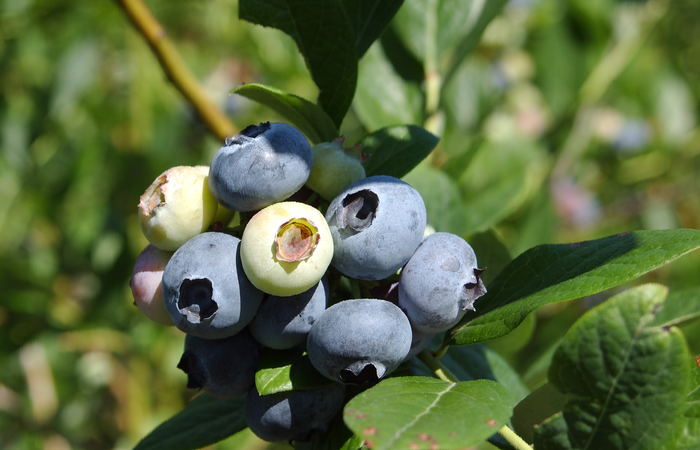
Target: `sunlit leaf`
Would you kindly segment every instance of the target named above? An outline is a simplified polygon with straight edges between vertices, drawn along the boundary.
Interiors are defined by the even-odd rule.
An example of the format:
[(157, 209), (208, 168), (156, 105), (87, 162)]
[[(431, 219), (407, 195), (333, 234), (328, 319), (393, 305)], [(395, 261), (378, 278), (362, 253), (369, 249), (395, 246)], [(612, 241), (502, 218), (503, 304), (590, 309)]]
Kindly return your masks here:
[(312, 390), (332, 386), (336, 384), (319, 373), (312, 365), (307, 355), (297, 348), (286, 350), (274, 350), (265, 348), (262, 352), (255, 377), (256, 388), (261, 395), (265, 395), (294, 390)]
[(513, 260), (489, 286), (488, 293), (475, 302), (476, 312), (468, 312), (460, 323), (445, 337), (448, 342), (464, 345), (492, 339), (506, 334), (512, 330), (531, 312), (543, 305), (591, 295), (638, 277), (700, 247), (700, 231), (687, 229), (672, 230), (634, 231), (595, 240), (569, 244), (543, 245), (530, 249)]
[(452, 448), (462, 448), (477, 444), (497, 432), (509, 419), (513, 403), (511, 396), (503, 386), (490, 380), (479, 380), (455, 383), (424, 377), (399, 377), (385, 380), (355, 397), (344, 407), (344, 421), (355, 434), (364, 439), (367, 446), (375, 450), (406, 449)]
[(332, 120), (319, 106), (300, 97), (269, 86), (253, 83), (247, 83), (232, 90), (231, 94), (237, 94), (265, 105), (277, 112), (308, 137), (312, 143), (329, 142), (339, 136), (338, 130)]

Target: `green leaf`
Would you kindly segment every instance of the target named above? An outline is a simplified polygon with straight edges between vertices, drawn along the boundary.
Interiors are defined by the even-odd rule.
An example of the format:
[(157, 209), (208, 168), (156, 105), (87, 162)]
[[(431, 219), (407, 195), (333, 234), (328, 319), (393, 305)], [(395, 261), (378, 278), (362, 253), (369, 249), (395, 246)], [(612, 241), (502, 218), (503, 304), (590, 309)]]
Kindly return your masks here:
[(351, 22), (341, 4), (338, 0), (240, 0), (239, 5), (239, 18), (257, 24), (278, 29), (286, 33), (295, 41), (320, 92), (318, 103), (333, 121), (335, 125), (339, 127), (353, 99), (357, 80), (357, 62), (358, 58), (355, 43), (356, 39)]
[(319, 106), (300, 97), (269, 86), (255, 83), (248, 83), (233, 89), (230, 93), (237, 94), (260, 103), (272, 109), (284, 117), (293, 125), (305, 134), (313, 144), (324, 142), (329, 142), (339, 136), (339, 132), (332, 120)]
[(655, 284), (647, 284), (626, 291), (588, 311), (568, 331), (554, 356), (549, 372), (550, 383), (570, 398), (562, 411), (571, 444), (577, 448), (588, 448), (656, 450), (672, 438), (679, 424), (680, 415), (687, 408), (685, 403), (690, 372), (690, 356), (682, 333), (676, 328), (650, 327), (656, 311), (667, 295), (667, 287)]
[(534, 447), (538, 450), (567, 450), (576, 448), (571, 443), (567, 430), (567, 425), (562, 413), (558, 413), (544, 422), (541, 426), (535, 429), (534, 434)]
[(437, 169), (424, 162), (402, 178), (420, 193), (426, 206), (428, 222), (434, 226), (437, 231), (448, 232), (459, 235), (464, 235), (467, 230), (464, 226), (467, 214), (461, 194), (455, 182), (441, 170)]
[(700, 288), (696, 287), (670, 293), (656, 317), (654, 321), (654, 325), (665, 326), (676, 326), (687, 323), (700, 318)]
[(681, 426), (677, 429), (676, 434), (667, 444), (659, 448), (659, 450), (696, 450), (700, 449), (700, 367), (695, 366), (691, 374), (691, 387), (690, 392), (686, 398), (686, 408), (681, 418)]
[(510, 332), (531, 312), (543, 305), (582, 297), (594, 294), (636, 278), (700, 247), (700, 231), (687, 229), (671, 230), (633, 231), (595, 240), (569, 244), (545, 245), (532, 248), (514, 259), (488, 287), (488, 293), (475, 302), (476, 312), (467, 314), (457, 326), (446, 335), (446, 343), (465, 345), (497, 338)]
[(394, 16), (403, 2), (403, 0), (342, 0), (342, 3), (354, 29), (356, 40), (356, 46), (358, 58), (362, 57), (370, 46), (379, 36), (386, 26)]
[(561, 393), (549, 383), (545, 384), (518, 403), (514, 409), (511, 421), (514, 431), (528, 443), (533, 443), (533, 437), (534, 427), (562, 410), (568, 398), (567, 396)]
[(481, 39), (483, 33), (488, 25), (502, 10), (508, 0), (491, 0), (487, 1), (480, 1), (473, 3), (473, 7), (478, 4), (481, 7), (479, 12), (473, 12), (472, 16), (478, 13), (478, 17), (466, 35), (458, 45), (443, 78), (443, 86), (447, 84), (454, 75), (462, 62), (471, 52)]
[(438, 59), (449, 50), (459, 46), (459, 57), (464, 58), (471, 48), (469, 44), (473, 47), (479, 40), (486, 26), (498, 13), (506, 0), (406, 0), (392, 24), (407, 46), (418, 59), (425, 61), (427, 46), (435, 45)]
[(344, 408), (344, 420), (348, 427), (358, 436), (364, 439), (367, 446), (374, 450), (447, 448), (452, 449), (468, 447), (483, 441), (498, 431), (509, 419), (513, 405), (511, 395), (501, 384), (488, 380), (481, 380), (453, 383), (426, 377), (401, 377), (387, 379), (352, 399)]
[(224, 439), (246, 428), (243, 408), (245, 396), (230, 400), (222, 400), (213, 398), (207, 395), (203, 395), (190, 403), (180, 412), (157, 427), (147, 436), (138, 443), (134, 450), (192, 450), (211, 445)]
[(491, 142), (479, 148), (468, 168), (459, 179), (459, 185), (469, 212), (466, 216), (463, 226), (467, 232), (484, 230), (497, 224), (517, 210), (538, 191), (548, 171), (549, 163), (543, 148), (532, 143), (504, 140), (506, 141)]
[(381, 129), (367, 135), (360, 141), (363, 153), (371, 155), (364, 165), (367, 176), (380, 175), (389, 175), (400, 179), (409, 172), (427, 156), (437, 144), (440, 139), (421, 127), (413, 125), (399, 125)]
[(400, 124), (418, 124), (423, 122), (423, 101), (420, 87), (415, 83), (406, 82), (395, 72), (391, 64), (387, 59), (381, 46), (373, 45), (364, 57), (359, 66), (357, 90), (353, 105), (354, 111), (366, 129), (373, 131), (380, 128)]
[(481, 379), (489, 379), (499, 383), (507, 388), (516, 402), (527, 396), (530, 392), (515, 369), (497, 352), (485, 345), (475, 345), (473, 346), (460, 346), (450, 347), (444, 356), (439, 360), (461, 381), (465, 381)]
[(266, 348), (262, 353), (258, 365), (258, 369), (255, 376), (255, 384), (260, 395), (265, 395), (294, 390), (310, 390), (333, 386), (334, 382), (321, 375), (312, 365), (307, 354), (297, 348), (288, 350), (274, 350)]
[(510, 253), (493, 228), (489, 230), (471, 235), (466, 239), (474, 251), (477, 257), (478, 267), (487, 269), (479, 276), (487, 287), (496, 277), (512, 260)]

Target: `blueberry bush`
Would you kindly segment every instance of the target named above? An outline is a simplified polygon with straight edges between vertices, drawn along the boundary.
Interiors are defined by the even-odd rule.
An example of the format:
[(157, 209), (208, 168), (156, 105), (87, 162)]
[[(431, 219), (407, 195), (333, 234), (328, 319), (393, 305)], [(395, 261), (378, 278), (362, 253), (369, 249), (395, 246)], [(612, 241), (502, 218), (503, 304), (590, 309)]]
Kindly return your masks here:
[(204, 2), (121, 0), (80, 5), (64, 0), (36, 0), (0, 6), (1, 154), (0, 273), (0, 447), (11, 449), (343, 449), (639, 449), (688, 450), (700, 448), (700, 283), (700, 185), (698, 4), (691, 0), (460, 0), (208, 0)]

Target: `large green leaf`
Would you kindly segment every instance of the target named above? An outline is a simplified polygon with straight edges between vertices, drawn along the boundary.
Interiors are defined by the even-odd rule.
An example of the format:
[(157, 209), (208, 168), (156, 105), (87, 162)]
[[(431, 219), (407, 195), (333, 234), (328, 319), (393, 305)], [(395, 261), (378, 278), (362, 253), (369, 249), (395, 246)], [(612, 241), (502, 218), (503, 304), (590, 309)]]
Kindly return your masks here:
[(446, 342), (463, 345), (490, 340), (506, 334), (512, 330), (531, 312), (544, 305), (594, 294), (638, 277), (700, 247), (700, 231), (687, 229), (671, 230), (633, 231), (595, 240), (569, 244), (545, 245), (532, 248), (514, 259), (488, 287), (488, 293), (475, 302), (476, 312), (469, 312), (455, 328), (446, 335)]
[(562, 413), (560, 412), (548, 419), (539, 427), (535, 429), (534, 436), (534, 447), (538, 450), (562, 450), (575, 449), (570, 440), (567, 430), (567, 425)]
[[(690, 376), (690, 356), (683, 336), (679, 329), (651, 326), (656, 311), (666, 298), (667, 287), (655, 284), (648, 284), (631, 289), (612, 298), (589, 311), (568, 331), (554, 357), (549, 372), (550, 383), (569, 397), (562, 414), (570, 444), (568, 448), (621, 450), (625, 449), (657, 450), (674, 436), (680, 422), (680, 416), (686, 408), (687, 387)], [(538, 429), (546, 435), (549, 424), (545, 423)]]
[(384, 380), (374, 387), (358, 395), (347, 404), (344, 410), (344, 421), (354, 433), (365, 440), (367, 446), (374, 450), (447, 448), (452, 449), (469, 447), (485, 440), (508, 422), (514, 402), (508, 391), (501, 384), (488, 380), (479, 380), (455, 383), (424, 377), (398, 377)]
[(664, 303), (662, 308), (656, 316), (654, 321), (654, 325), (667, 326), (679, 325), (696, 320), (700, 317), (700, 288), (696, 287), (679, 291), (671, 292)]
[(213, 444), (230, 436), (247, 427), (244, 417), (243, 407), (245, 395), (232, 400), (223, 400), (215, 399), (207, 395), (203, 395), (187, 405), (184, 409), (168, 420), (162, 423), (139, 443), (133, 450), (193, 450)]
[(429, 154), (439, 141), (437, 137), (421, 127), (413, 125), (399, 125), (381, 129), (367, 135), (360, 141), (363, 153), (371, 155), (364, 165), (367, 176), (380, 175), (388, 175), (400, 178), (407, 174)]
[(695, 367), (692, 373), (691, 380), (691, 390), (686, 399), (686, 408), (681, 419), (681, 426), (672, 440), (658, 450), (696, 450), (700, 449), (700, 367)]
[(314, 81), (320, 90), (318, 103), (331, 118), (336, 126), (339, 127), (353, 99), (357, 80), (357, 62), (358, 58), (355, 43), (356, 39), (351, 22), (339, 0), (239, 0), (239, 18), (257, 24), (281, 30), (293, 38), (304, 58)]
[(418, 124), (423, 122), (423, 104), (422, 95), (418, 84), (405, 81), (398, 75), (385, 55), (381, 46), (373, 45), (362, 60), (359, 66), (357, 90), (353, 105), (354, 111), (366, 129), (373, 131), (380, 128), (400, 124)]
[(382, 31), (394, 16), (403, 2), (403, 0), (341, 0), (355, 32), (357, 53), (358, 57), (362, 57), (374, 41), (378, 38)]
[(297, 348), (287, 350), (279, 350), (265, 349), (261, 356), (255, 376), (255, 384), (260, 395), (265, 395), (294, 390), (309, 390), (332, 386), (336, 383), (321, 375), (313, 366), (307, 354)]
[(284, 117), (293, 125), (305, 134), (312, 143), (329, 142), (339, 136), (338, 129), (330, 118), (319, 106), (300, 97), (269, 86), (255, 83), (247, 83), (232, 90), (231, 94), (237, 94), (265, 105), (277, 112)]

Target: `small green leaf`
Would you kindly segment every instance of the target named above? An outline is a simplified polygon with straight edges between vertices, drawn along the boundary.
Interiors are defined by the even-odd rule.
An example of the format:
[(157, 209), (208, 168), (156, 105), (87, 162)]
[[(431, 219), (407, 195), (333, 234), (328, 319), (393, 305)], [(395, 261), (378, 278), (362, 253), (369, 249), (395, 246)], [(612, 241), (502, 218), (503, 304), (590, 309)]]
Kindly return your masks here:
[(335, 125), (339, 127), (353, 99), (357, 80), (357, 61), (356, 40), (352, 25), (339, 0), (240, 0), (239, 5), (239, 18), (257, 24), (278, 29), (284, 32), (294, 39), (320, 92), (318, 103), (333, 121)]
[(665, 299), (668, 288), (655, 284), (647, 284), (625, 291), (590, 310), (579, 319), (566, 334), (553, 358), (549, 373), (550, 383), (561, 392), (571, 397), (562, 410), (569, 438), (575, 448), (588, 448), (657, 450), (673, 437), (686, 404), (687, 387), (690, 376), (690, 356), (682, 333), (676, 328), (651, 327), (655, 312)]
[(360, 141), (363, 153), (371, 155), (364, 165), (367, 176), (380, 175), (389, 175), (400, 179), (410, 171), (428, 155), (437, 144), (440, 139), (419, 126), (411, 125), (399, 125), (381, 129), (367, 135)]
[(696, 287), (670, 293), (656, 317), (653, 323), (660, 326), (676, 326), (687, 323), (700, 318), (700, 288)]
[(365, 444), (374, 450), (443, 448), (450, 449), (469, 447), (485, 440), (507, 423), (514, 405), (510, 394), (501, 384), (488, 380), (479, 380), (455, 383), (424, 377), (400, 377), (387, 379), (352, 399), (344, 408), (344, 421), (354, 433), (365, 440)]
[(230, 93), (237, 94), (260, 103), (272, 109), (284, 117), (293, 125), (305, 134), (313, 144), (324, 142), (329, 142), (339, 136), (338, 130), (332, 120), (319, 106), (300, 97), (269, 86), (255, 83), (248, 83), (233, 89)]
[(568, 398), (567, 396), (561, 393), (549, 383), (546, 383), (521, 401), (515, 407), (511, 421), (514, 431), (528, 443), (533, 443), (533, 437), (534, 427), (562, 410)]
[(190, 403), (181, 411), (157, 427), (147, 436), (138, 443), (134, 450), (193, 450), (214, 444), (246, 428), (243, 407), (245, 395), (232, 400), (223, 400), (215, 399), (207, 395), (203, 395)]
[(467, 314), (457, 326), (446, 335), (446, 343), (465, 345), (497, 338), (510, 332), (531, 312), (544, 305), (594, 294), (636, 278), (700, 247), (700, 231), (687, 229), (628, 232), (600, 239), (570, 244), (544, 245), (532, 248), (514, 259), (488, 287), (488, 293), (475, 302), (476, 312)]
[(403, 0), (342, 0), (342, 3), (354, 29), (356, 40), (356, 46), (358, 58), (362, 57), (370, 46), (379, 36), (386, 26), (394, 16), (403, 2)]
[(255, 377), (256, 388), (261, 395), (266, 395), (294, 390), (310, 390), (333, 386), (335, 383), (322, 375), (314, 368), (306, 354), (297, 348), (288, 350), (274, 350), (266, 348), (261, 355)]
[(382, 47), (378, 45), (373, 45), (362, 60), (359, 66), (357, 90), (353, 105), (354, 111), (366, 129), (372, 131), (385, 127), (400, 124), (418, 124), (423, 122), (423, 105), (422, 94), (417, 83), (406, 82), (395, 71), (385, 55)]

